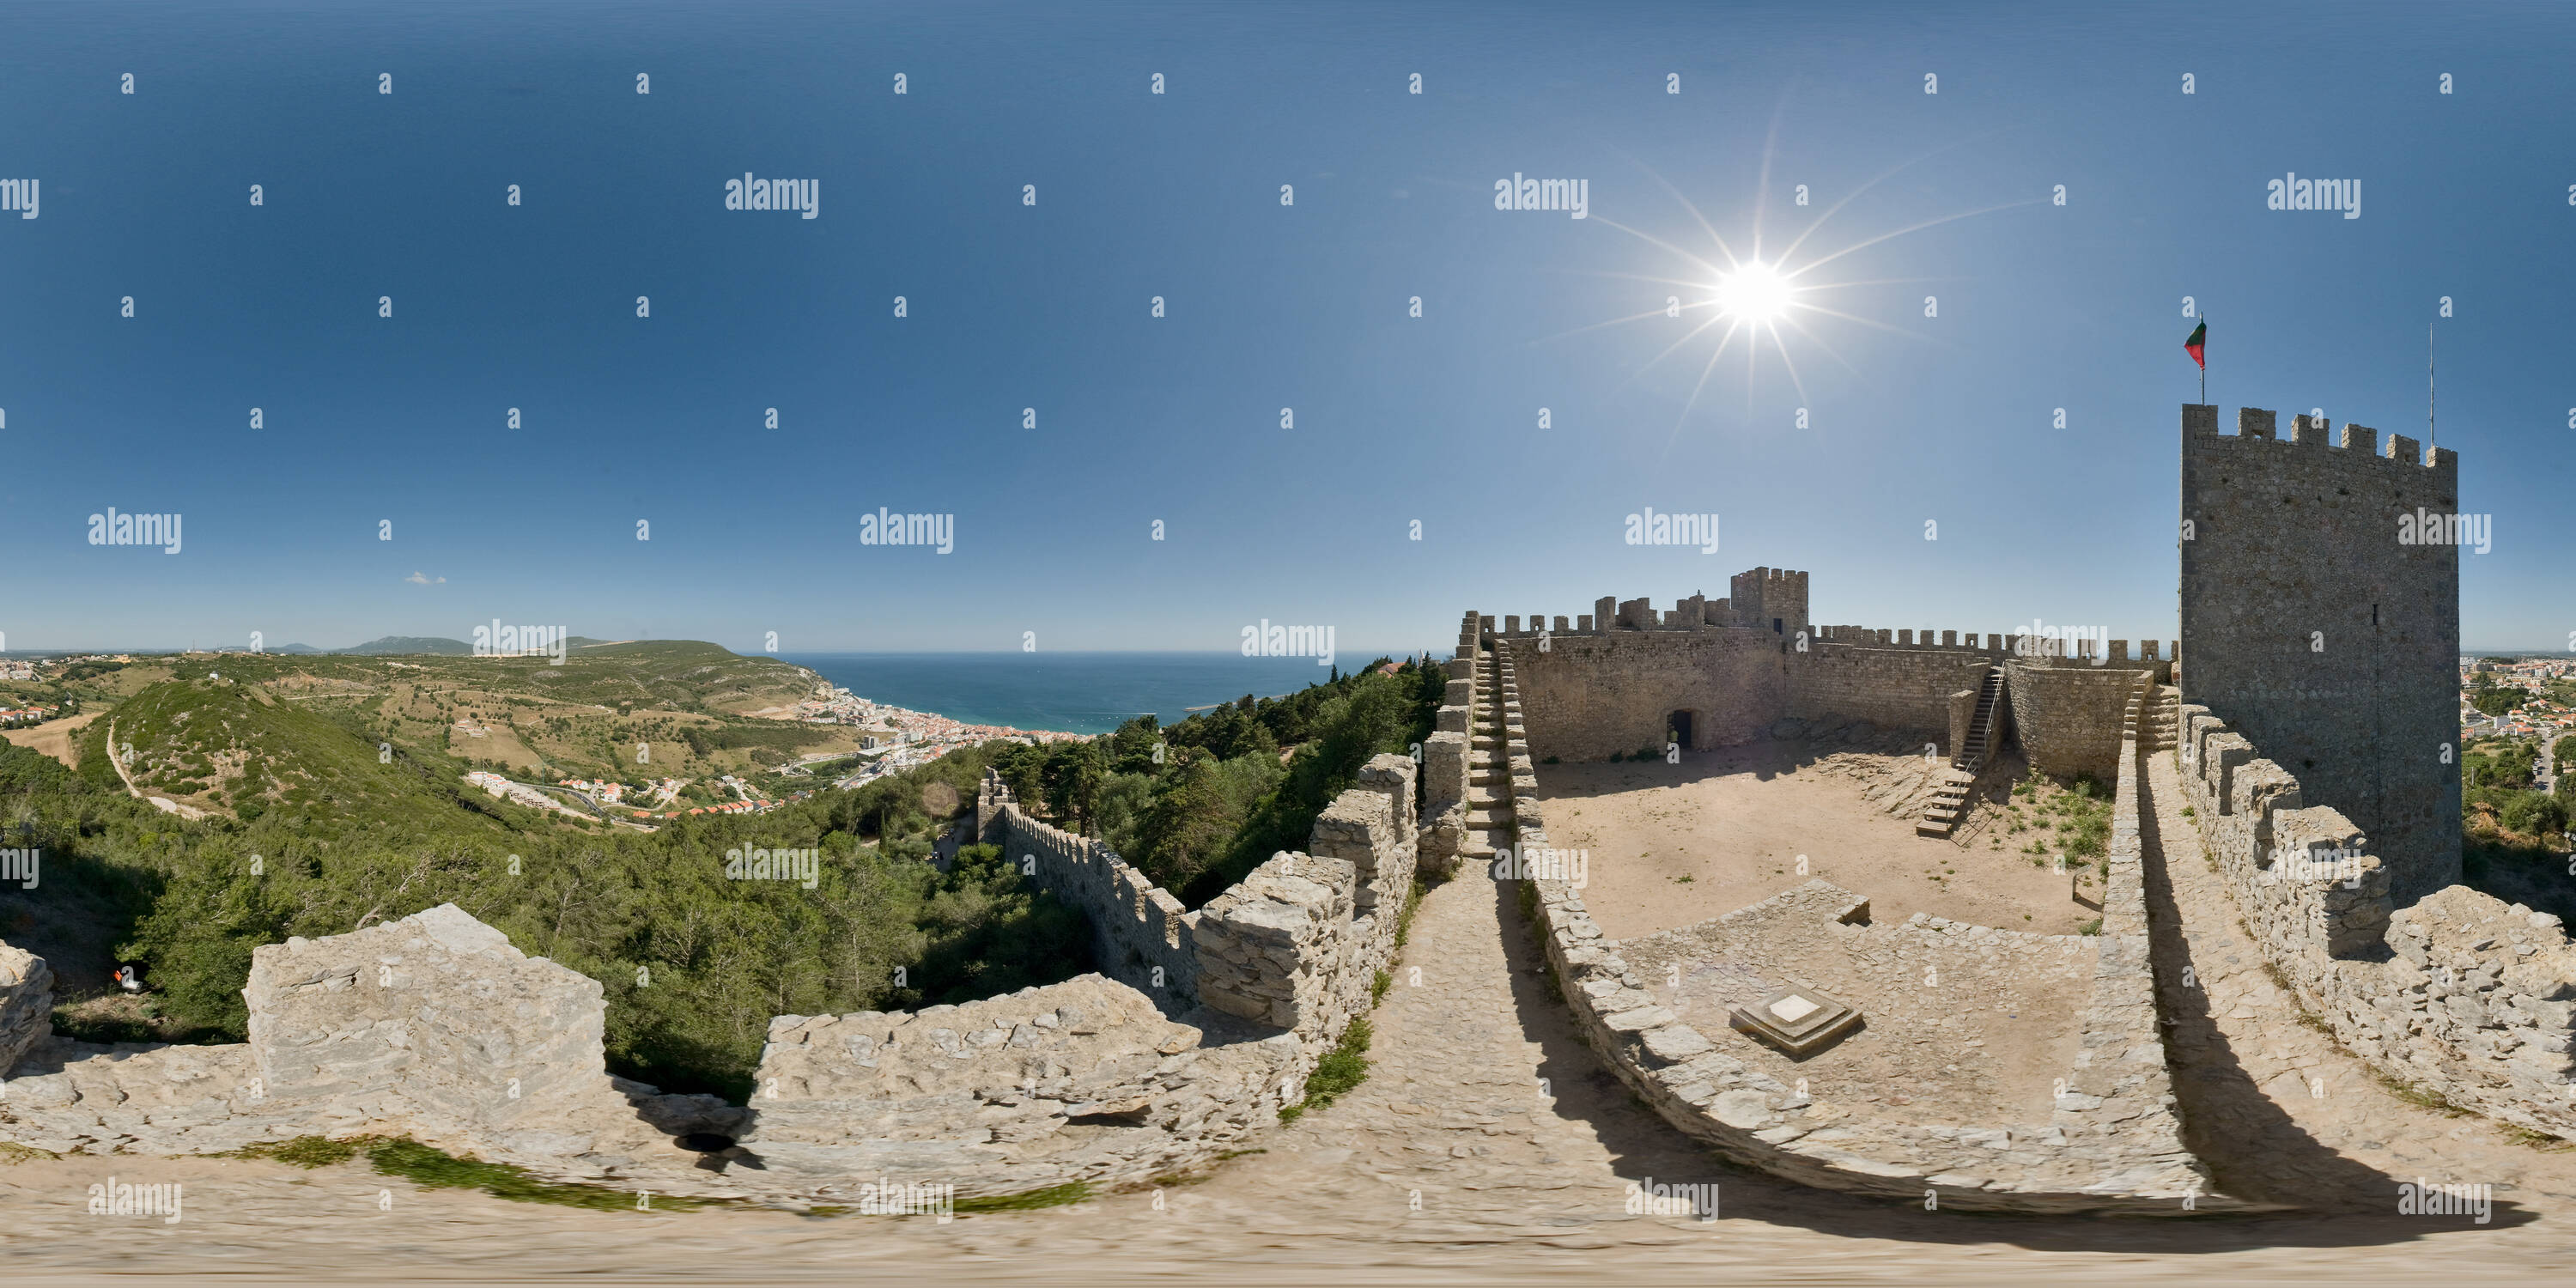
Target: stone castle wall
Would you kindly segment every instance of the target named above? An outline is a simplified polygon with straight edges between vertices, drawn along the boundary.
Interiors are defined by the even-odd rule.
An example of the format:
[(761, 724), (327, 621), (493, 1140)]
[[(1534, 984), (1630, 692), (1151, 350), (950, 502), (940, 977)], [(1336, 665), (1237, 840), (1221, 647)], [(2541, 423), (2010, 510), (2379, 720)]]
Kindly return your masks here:
[(1591, 761), (1664, 743), (1668, 716), (1675, 710), (1693, 711), (1693, 749), (1707, 749), (1749, 742), (1786, 711), (1787, 693), (1780, 639), (1767, 630), (1707, 626), (1695, 631), (1615, 631), (1609, 634), (1553, 636), (1544, 649), (1515, 638), (1524, 710), (1532, 734), (1531, 753), (1571, 761)]
[[(1946, 731), (1950, 728), (1950, 698), (1957, 690), (1977, 688), (1995, 659), (1983, 650), (1887, 647), (1826, 641), (1812, 644), (1806, 654), (1784, 657), (1788, 686), (1787, 714), (1810, 720), (1828, 717), (1865, 719), (1888, 728)], [(1944, 754), (1955, 753), (1955, 747), (1944, 746)]]
[(2122, 774), (2121, 749), (2124, 712), (2145, 672), (2112, 667), (2054, 666), (2015, 660), (2006, 664), (2006, 693), (2022, 751), (2032, 767), (2059, 778), (2089, 775), (2107, 787)]
[(2417, 1085), (2478, 1113), (2556, 1135), (2576, 1135), (2576, 1056), (2576, 953), (2557, 918), (2456, 884), (2400, 906), (2389, 871), (2339, 809), (2308, 803), (2303, 782), (2200, 703), (2182, 706), (2181, 775), (2200, 834), (2267, 959), (2287, 979), (2303, 1008), (2329, 1026), (2337, 1041), (2385, 1075)]
[(2377, 431), (2347, 424), (2329, 445), (2328, 423), (2298, 415), (2289, 441), (2276, 439), (2274, 412), (2243, 408), (2233, 437), (2218, 434), (2216, 406), (2186, 405), (2182, 412), (2181, 517), (2192, 529), (2181, 545), (2181, 621), (2192, 698), (2222, 712), (2266, 753), (2299, 777), (2310, 805), (2333, 805), (2365, 833), (2388, 868), (2395, 898), (2409, 903), (2461, 879), (2459, 771), (2439, 753), (2457, 740), (2458, 546), (2400, 542), (2400, 516), (2456, 511), (2459, 461), (2452, 451), (2423, 452), (2411, 437), (2390, 435), (2383, 455)]
[(1099, 841), (1071, 834), (1024, 814), (996, 773), (987, 770), (977, 798), (978, 841), (996, 846), (1039, 887), (1084, 914), (1092, 929), (1095, 965), (1100, 972), (1154, 997), (1168, 1013), (1178, 1014), (1197, 1004), (1198, 955), (1192, 938), (1197, 916)]
[[(1692, 714), (1690, 750), (1706, 750), (1753, 741), (1781, 718), (1859, 720), (1944, 738), (1955, 755), (1958, 693), (1977, 690), (1991, 667), (2009, 661), (2070, 672), (2150, 670), (2161, 682), (2171, 675), (2171, 646), (2143, 640), (2133, 661), (2128, 640), (2084, 641), (2077, 656), (2064, 656), (2059, 641), (1991, 633), (1817, 625), (1807, 620), (1808, 573), (1758, 568), (1736, 577), (1728, 600), (1692, 596), (1659, 613), (1647, 599), (1597, 601), (1592, 615), (1465, 616), (1460, 657), (1471, 658), (1484, 635), (1513, 642), (1533, 756), (1580, 762), (1662, 745), (1672, 712)], [(2029, 709), (2047, 717), (2040, 728), (2052, 757), (2108, 782), (2114, 775), (2124, 680), (2040, 677)], [(1440, 729), (1462, 735), (1440, 763), (1463, 766), (1469, 681), (1455, 681)]]

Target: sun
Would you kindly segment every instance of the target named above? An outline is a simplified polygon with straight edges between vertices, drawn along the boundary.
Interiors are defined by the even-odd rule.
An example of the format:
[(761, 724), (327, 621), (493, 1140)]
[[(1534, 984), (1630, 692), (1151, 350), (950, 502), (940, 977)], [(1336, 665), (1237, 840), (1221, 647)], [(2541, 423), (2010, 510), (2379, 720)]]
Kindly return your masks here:
[(1788, 280), (1777, 272), (1774, 266), (1748, 260), (1739, 265), (1734, 271), (1721, 276), (1715, 287), (1716, 303), (1722, 316), (1756, 324), (1767, 323), (1783, 315), (1791, 305), (1793, 290)]
[(1829, 305), (1839, 291), (1953, 280), (1912, 276), (1826, 281), (1817, 271), (1846, 258), (1929, 228), (2047, 202), (2036, 196), (1928, 219), (1864, 237), (1829, 253), (1799, 253), (1843, 208), (1908, 168), (1948, 150), (1952, 143), (1897, 165), (1844, 194), (1786, 242), (1765, 254), (1761, 212), (1766, 202), (1772, 158), (1767, 145), (1754, 201), (1746, 255), (1739, 255), (1694, 203), (1649, 166), (1645, 172), (1684, 208), (1708, 243), (1705, 250), (1678, 243), (1589, 211), (1588, 223), (1630, 236), (1682, 262), (1677, 274), (1608, 270), (1597, 275), (1649, 284), (1641, 311), (1570, 329), (1535, 342), (1544, 343), (1611, 327), (1669, 327), (1680, 318), (1680, 332), (1649, 359), (1631, 368), (1618, 384), (1623, 388), (1698, 341), (1710, 350), (1674, 422), (1673, 437), (1678, 438), (1724, 358), (1742, 343), (1746, 413), (1751, 414), (1760, 363), (1767, 348), (1783, 368), (1803, 410), (1811, 402), (1807, 383), (1791, 353), (1792, 339), (1815, 348), (1857, 378), (1862, 372), (1806, 323), (1865, 327), (1926, 344), (1946, 342)]

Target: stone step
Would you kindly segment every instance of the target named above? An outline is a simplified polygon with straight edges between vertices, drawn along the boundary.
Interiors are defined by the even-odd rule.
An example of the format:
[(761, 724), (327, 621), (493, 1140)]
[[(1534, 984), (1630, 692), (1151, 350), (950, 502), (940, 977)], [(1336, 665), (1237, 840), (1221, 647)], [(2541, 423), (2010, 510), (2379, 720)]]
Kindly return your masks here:
[(1927, 821), (1918, 822), (1916, 829), (1918, 836), (1946, 839), (1952, 834), (1953, 826), (1948, 822)]
[(1471, 810), (1492, 807), (1508, 803), (1508, 795), (1499, 788), (1505, 780), (1497, 776), (1495, 782), (1488, 784), (1471, 784), (1465, 800)]
[(1495, 831), (1471, 831), (1465, 834), (1460, 847), (1460, 857), (1470, 859), (1492, 859), (1500, 847), (1508, 846), (1511, 842), (1510, 833)]
[(1470, 831), (1488, 831), (1500, 834), (1512, 825), (1515, 816), (1507, 805), (1499, 809), (1470, 810), (1467, 819), (1467, 825)]

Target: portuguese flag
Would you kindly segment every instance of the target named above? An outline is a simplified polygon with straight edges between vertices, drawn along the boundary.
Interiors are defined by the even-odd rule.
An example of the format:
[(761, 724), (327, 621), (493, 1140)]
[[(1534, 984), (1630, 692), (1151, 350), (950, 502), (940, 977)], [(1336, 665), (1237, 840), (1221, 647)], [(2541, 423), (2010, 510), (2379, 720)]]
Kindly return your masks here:
[(2184, 347), (2186, 351), (2205, 372), (2206, 367), (2205, 356), (2206, 324), (2203, 320), (2186, 341)]

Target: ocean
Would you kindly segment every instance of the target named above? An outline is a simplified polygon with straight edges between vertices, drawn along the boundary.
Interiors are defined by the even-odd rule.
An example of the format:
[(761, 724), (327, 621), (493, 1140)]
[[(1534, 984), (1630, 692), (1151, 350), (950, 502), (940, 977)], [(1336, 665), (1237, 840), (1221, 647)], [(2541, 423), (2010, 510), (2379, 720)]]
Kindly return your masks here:
[[(1151, 713), (1168, 725), (1186, 717), (1192, 708), (1232, 701), (1249, 692), (1257, 697), (1279, 697), (1327, 679), (1332, 671), (1309, 658), (1244, 657), (1238, 653), (1120, 652), (1001, 653), (849, 653), (778, 655), (872, 701), (945, 716), (967, 723), (1104, 734), (1137, 715)], [(1335, 660), (1346, 668), (1367, 665), (1376, 654), (1347, 653)]]

